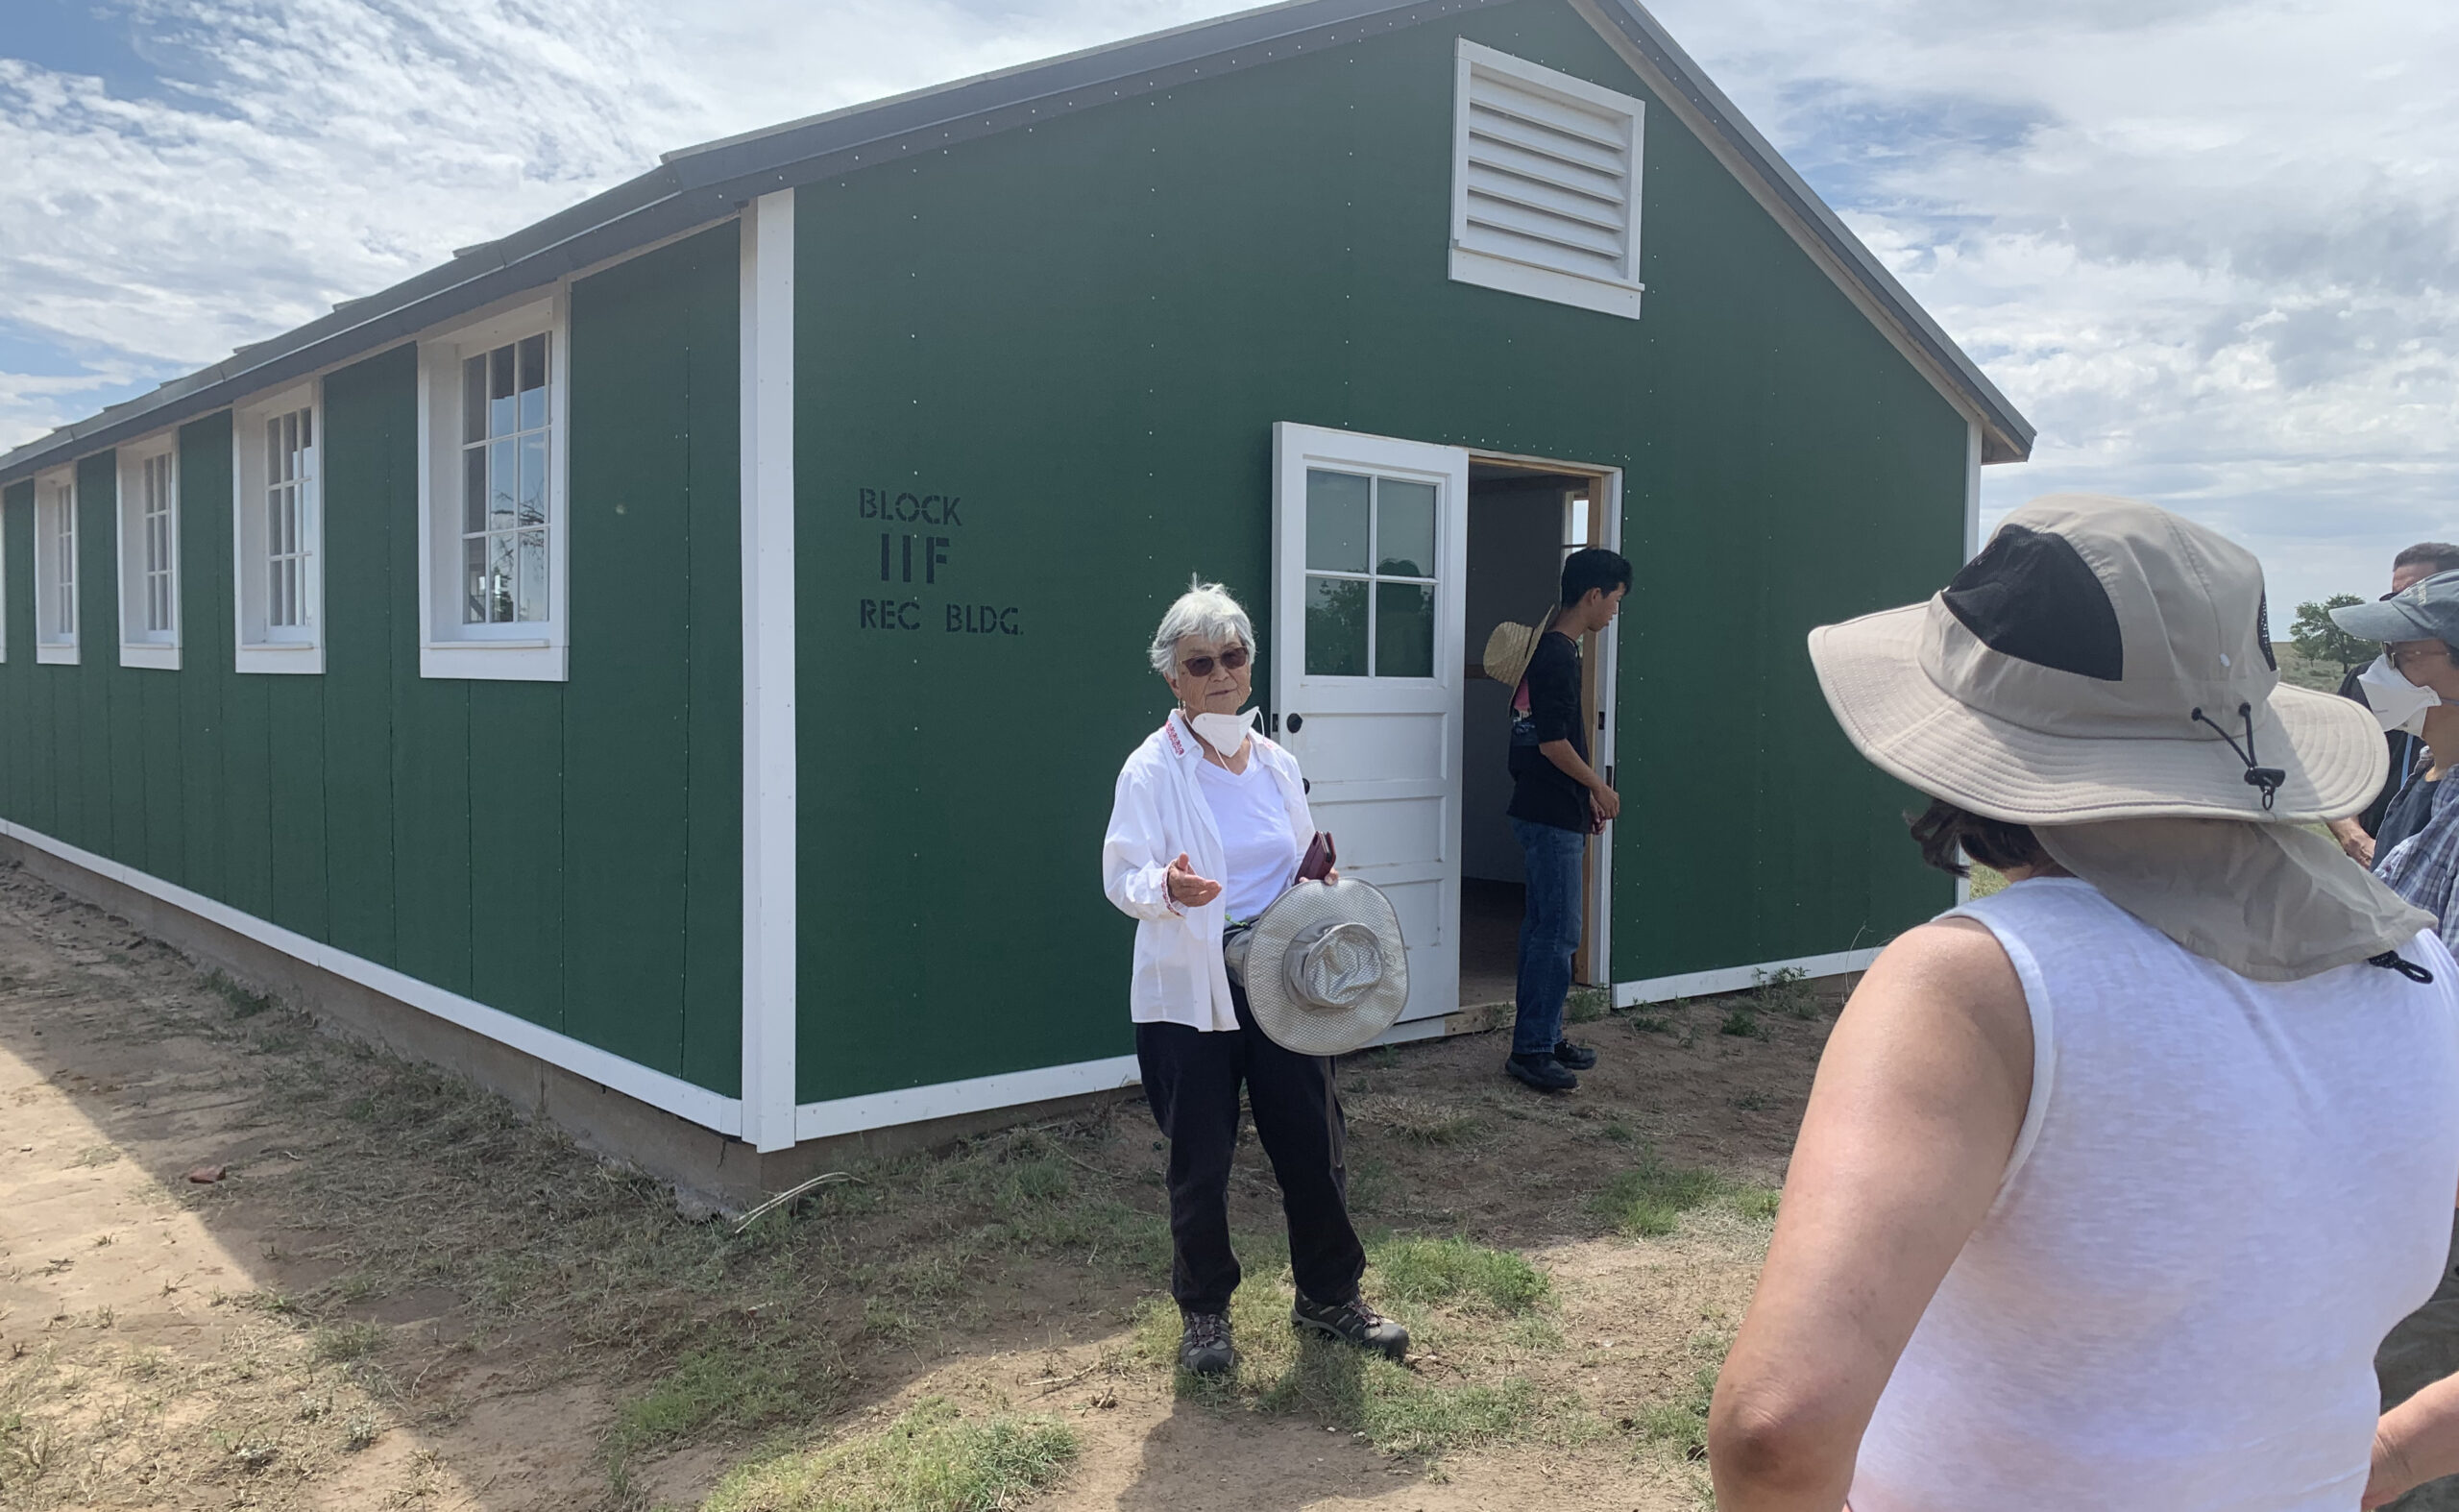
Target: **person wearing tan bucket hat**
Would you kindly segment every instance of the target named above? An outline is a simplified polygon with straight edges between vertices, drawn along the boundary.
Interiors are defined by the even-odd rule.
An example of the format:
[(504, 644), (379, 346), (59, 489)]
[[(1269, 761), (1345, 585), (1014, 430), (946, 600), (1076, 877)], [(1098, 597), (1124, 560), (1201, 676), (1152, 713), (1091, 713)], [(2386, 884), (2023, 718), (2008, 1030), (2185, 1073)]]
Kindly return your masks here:
[(1826, 699), (1854, 748), (1931, 799), (1911, 828), (1926, 862), (1960, 872), (1964, 854), (2004, 870), (2009, 884), (1895, 939), (1857, 987), (1822, 1055), (1759, 1288), (1716, 1387), (1708, 1444), (1719, 1506), (1730, 1512), (2094, 1508), (2098, 1512), (2345, 1512), (2366, 1487), (2375, 1414), (2374, 1348), (2436, 1285), (2459, 1182), (2459, 972), (2425, 915), (2392, 894), (2310, 825), (2361, 809), (2382, 781), (2384, 743), (2364, 708), (2278, 684), (2259, 564), (2218, 533), (2142, 502), (2063, 494), (2020, 508), (1943, 590), (1922, 603), (1813, 630), (1809, 650)]

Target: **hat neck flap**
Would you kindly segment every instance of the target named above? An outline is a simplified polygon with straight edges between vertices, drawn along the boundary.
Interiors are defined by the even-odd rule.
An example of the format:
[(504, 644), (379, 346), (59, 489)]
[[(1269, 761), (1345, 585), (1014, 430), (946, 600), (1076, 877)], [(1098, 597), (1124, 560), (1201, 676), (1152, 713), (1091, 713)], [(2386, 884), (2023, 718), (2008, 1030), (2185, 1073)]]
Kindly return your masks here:
[(2032, 832), (2051, 858), (2127, 912), (2187, 949), (2253, 981), (2294, 981), (2396, 950), (2437, 921), (2348, 858), (2325, 836), (2294, 826), (2218, 818), (2155, 817), (2073, 825), (2034, 825)]

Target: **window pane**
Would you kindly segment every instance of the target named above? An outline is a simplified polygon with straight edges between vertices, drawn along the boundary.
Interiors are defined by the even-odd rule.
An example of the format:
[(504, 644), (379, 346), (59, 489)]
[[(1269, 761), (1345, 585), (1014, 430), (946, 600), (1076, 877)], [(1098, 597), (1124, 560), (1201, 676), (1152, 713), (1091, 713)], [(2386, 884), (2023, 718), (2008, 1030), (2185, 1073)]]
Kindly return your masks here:
[(489, 354), (490, 374), (489, 434), (495, 436), (507, 435), (516, 428), (514, 349), (509, 345), (497, 349)]
[(466, 358), (463, 365), (463, 441), (468, 442), (485, 439), (487, 415), (487, 359), (480, 355)]
[(523, 436), (520, 442), (520, 464), (518, 504), (518, 521), (523, 525), (544, 524), (547, 517), (547, 436), (541, 432)]
[(1378, 581), (1376, 587), (1376, 675), (1383, 677), (1431, 677), (1434, 673), (1433, 640), (1434, 612), (1433, 590), (1426, 585)]
[(486, 574), (487, 615), (490, 622), (511, 622), (514, 617), (513, 592), (516, 573), (515, 539), (511, 532), (487, 536)]
[(507, 439), (493, 442), (490, 447), (490, 488), (488, 498), (488, 527), (492, 529), (509, 528), (514, 524), (515, 494), (518, 478), (517, 455), (518, 442)]
[(1367, 675), (1367, 610), (1368, 585), (1365, 581), (1309, 576), (1306, 581), (1305, 669), (1309, 675), (1361, 676)]
[(486, 620), (485, 569), (486, 541), (484, 537), (474, 537), (464, 541), (464, 623), (483, 623)]
[(1381, 478), (1377, 480), (1377, 572), (1400, 575), (1425, 577), (1435, 576), (1435, 525), (1437, 488), (1431, 484)]
[(485, 506), (487, 488), (486, 466), (487, 449), (481, 445), (465, 449), (463, 529), (464, 534), (474, 534), (485, 529)]
[(547, 424), (547, 339), (543, 334), (523, 339), (519, 345), (519, 425), (523, 430), (541, 427)]
[(525, 530), (519, 533), (516, 618), (523, 622), (543, 622), (548, 618), (548, 591), (547, 533), (542, 530)]
[(303, 451), (315, 445), (312, 430), (312, 410), (303, 409), (296, 413), (297, 426), (296, 436), (296, 446)]
[(1363, 573), (1369, 569), (1368, 515), (1372, 479), (1362, 476), (1309, 469), (1307, 476), (1307, 566), (1310, 570)]
[(265, 480), (269, 486), (282, 482), (286, 476), (287, 453), (282, 441), (282, 417), (277, 417), (267, 422)]

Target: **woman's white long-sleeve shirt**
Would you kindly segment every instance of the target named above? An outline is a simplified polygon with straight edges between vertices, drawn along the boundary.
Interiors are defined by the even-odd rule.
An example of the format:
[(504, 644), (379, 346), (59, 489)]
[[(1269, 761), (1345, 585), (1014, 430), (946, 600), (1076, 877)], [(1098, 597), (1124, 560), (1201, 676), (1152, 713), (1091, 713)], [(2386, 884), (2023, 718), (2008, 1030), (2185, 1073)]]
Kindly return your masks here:
[[(1137, 920), (1131, 996), (1132, 1021), (1181, 1023), (1205, 1032), (1237, 1028), (1221, 945), (1227, 890), (1202, 907), (1181, 907), (1169, 899), (1165, 878), (1172, 861), (1184, 852), (1197, 875), (1226, 882), (1229, 863), (1209, 804), (1198, 784), (1197, 769), (1205, 758), (1181, 715), (1175, 713), (1129, 757), (1119, 775), (1103, 852), (1104, 890), (1114, 906)], [(1250, 757), (1272, 774), (1287, 807), (1292, 834), (1305, 840), (1316, 834), (1298, 764), (1288, 752), (1258, 734), (1251, 737)]]

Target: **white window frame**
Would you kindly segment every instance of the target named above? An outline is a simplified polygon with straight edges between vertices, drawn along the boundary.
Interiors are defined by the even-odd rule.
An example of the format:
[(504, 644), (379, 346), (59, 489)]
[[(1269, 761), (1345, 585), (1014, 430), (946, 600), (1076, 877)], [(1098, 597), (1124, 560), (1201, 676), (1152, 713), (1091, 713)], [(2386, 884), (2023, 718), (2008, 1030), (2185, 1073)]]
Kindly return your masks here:
[[(180, 480), (176, 432), (166, 432), (117, 450), (116, 557), (119, 565), (120, 663), (121, 667), (176, 671), (181, 668)], [(162, 568), (167, 625), (158, 630), (152, 624), (154, 572), (151, 551), (156, 540), (149, 516), (149, 476), (159, 464), (166, 490), (162, 543), (168, 557)]]
[[(1449, 274), (1450, 280), (1631, 319), (1640, 319), (1644, 284), (1640, 280), (1642, 210), (1644, 159), (1644, 101), (1461, 38), (1456, 45)], [(1520, 260), (1468, 245), (1472, 74), (1478, 69), (1503, 76), (1527, 89), (1628, 118), (1631, 175), (1622, 277), (1609, 279)]]
[[(568, 564), (572, 517), (568, 485), (570, 355), (567, 290), (559, 285), (552, 293), (421, 341), (419, 351), (419, 602), (420, 668), (422, 678), (567, 681), (570, 613)], [(542, 333), (547, 339), (548, 448), (546, 514), (548, 618), (543, 622), (465, 624), (460, 587), (463, 556), (463, 359)]]
[[(80, 551), (76, 539), (79, 504), (74, 466), (38, 476), (36, 485), (35, 558), (36, 658), (38, 664), (72, 666), (81, 664), (78, 629), (82, 613)], [(64, 519), (67, 534), (66, 582), (60, 581), (60, 533)], [(68, 597), (66, 632), (57, 629), (63, 585)]]
[[(233, 529), (235, 671), (244, 673), (320, 675), (326, 668), (322, 563), (323, 512), (322, 457), (327, 440), (319, 379), (311, 379), (235, 407), (233, 418)], [(269, 625), (267, 609), (271, 597), (267, 505), (272, 483), (267, 477), (266, 427), (268, 422), (303, 409), (308, 413), (309, 434), (300, 458), (298, 625)]]

